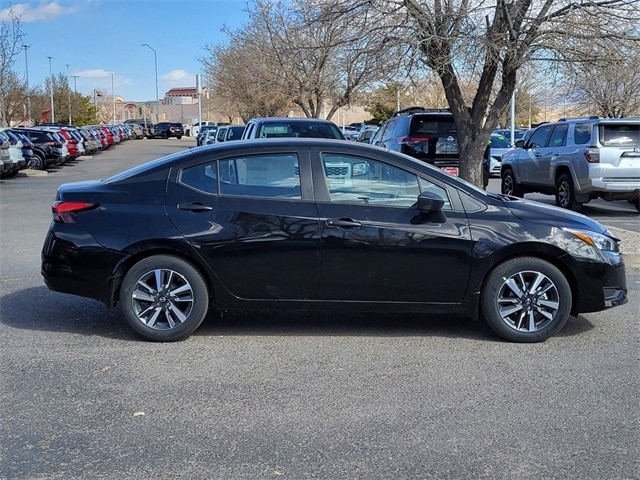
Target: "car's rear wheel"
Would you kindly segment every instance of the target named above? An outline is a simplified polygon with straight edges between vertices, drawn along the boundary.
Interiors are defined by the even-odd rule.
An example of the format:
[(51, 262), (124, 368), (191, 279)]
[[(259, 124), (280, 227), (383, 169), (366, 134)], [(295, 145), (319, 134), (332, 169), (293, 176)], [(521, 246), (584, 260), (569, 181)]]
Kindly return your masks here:
[(513, 173), (512, 169), (507, 169), (502, 172), (501, 191), (503, 194), (510, 195), (518, 197), (523, 197), (524, 193), (524, 190), (520, 184), (518, 184)]
[(570, 315), (572, 302), (572, 293), (567, 279), (559, 269), (547, 261), (532, 257), (518, 257), (500, 264), (489, 274), (481, 291), (481, 307), (486, 321), (497, 334), (508, 340), (518, 342), (538, 342), (546, 340), (560, 330), (566, 323)]
[(174, 341), (184, 339), (196, 330), (205, 318), (208, 308), (208, 289), (202, 275), (189, 263), (177, 257), (169, 255), (156, 255), (142, 260), (133, 266), (127, 273), (123, 281), (120, 292), (120, 300), (122, 311), (127, 321), (136, 332), (153, 341)]
[(39, 170), (44, 170), (46, 165), (44, 156), (38, 153), (34, 153), (34, 155), (29, 166), (30, 169)]
[(580, 211), (583, 204), (577, 201), (575, 197), (575, 191), (573, 181), (570, 175), (565, 173), (560, 176), (557, 181), (555, 190), (556, 204), (561, 207), (575, 211)]

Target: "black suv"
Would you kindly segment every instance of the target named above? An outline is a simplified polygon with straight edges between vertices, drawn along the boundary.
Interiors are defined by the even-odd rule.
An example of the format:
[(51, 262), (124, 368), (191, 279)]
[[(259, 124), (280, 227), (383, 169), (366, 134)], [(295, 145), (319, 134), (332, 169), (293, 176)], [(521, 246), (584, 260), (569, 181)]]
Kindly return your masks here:
[(30, 140), (33, 145), (34, 160), (30, 168), (34, 169), (44, 170), (47, 166), (62, 164), (66, 160), (63, 155), (63, 144), (62, 139), (56, 137), (55, 133), (34, 128), (29, 128), (19, 127), (11, 130), (15, 133), (19, 133), (26, 136)]
[(151, 134), (149, 138), (166, 138), (175, 137), (180, 140), (184, 134), (182, 124), (178, 123), (170, 122), (161, 122), (155, 125), (154, 124)]
[(384, 122), (371, 140), (372, 144), (377, 145), (406, 154), (447, 171), (455, 175), (459, 174), (459, 160), (457, 132), (452, 113), (447, 109), (428, 109), (421, 107), (411, 107), (394, 113), (391, 118)]

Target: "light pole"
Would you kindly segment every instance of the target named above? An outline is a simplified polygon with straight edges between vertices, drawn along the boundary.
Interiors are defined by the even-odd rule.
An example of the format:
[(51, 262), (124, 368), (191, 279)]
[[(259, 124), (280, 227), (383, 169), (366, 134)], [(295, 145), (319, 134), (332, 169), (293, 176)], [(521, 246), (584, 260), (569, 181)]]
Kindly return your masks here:
[(29, 82), (28, 65), (28, 60), (27, 51), (30, 45), (22, 44), (25, 52), (25, 74), (26, 82), (27, 104), (27, 122), (31, 123), (31, 113), (30, 90)]
[[(73, 75), (70, 77), (74, 79), (74, 95), (78, 94), (77, 93), (77, 78), (80, 76), (74, 75)], [(71, 100), (70, 103), (70, 109), (69, 120), (69, 124), (72, 125), (71, 106)]]
[[(69, 83), (67, 80), (68, 91), (68, 125), (72, 125), (71, 110), (71, 91)], [(67, 71), (67, 79), (68, 81), (69, 76), (69, 69), (70, 65), (66, 63)]]
[(115, 86), (114, 79), (115, 73), (111, 71), (112, 83), (112, 94), (113, 114), (113, 119), (112, 124), (116, 125), (116, 107), (115, 90)]
[(145, 43), (140, 46), (145, 46), (149, 48), (153, 51), (154, 56), (155, 74), (155, 79), (156, 101), (156, 123), (160, 122), (159, 121), (159, 106), (158, 83), (158, 77), (157, 58), (157, 54), (155, 49), (148, 44), (146, 43)]
[(49, 56), (48, 57), (49, 61), (50, 79), (50, 91), (51, 113), (51, 123), (55, 123), (54, 101), (54, 95), (53, 91), (54, 83), (52, 72), (51, 62), (53, 57)]

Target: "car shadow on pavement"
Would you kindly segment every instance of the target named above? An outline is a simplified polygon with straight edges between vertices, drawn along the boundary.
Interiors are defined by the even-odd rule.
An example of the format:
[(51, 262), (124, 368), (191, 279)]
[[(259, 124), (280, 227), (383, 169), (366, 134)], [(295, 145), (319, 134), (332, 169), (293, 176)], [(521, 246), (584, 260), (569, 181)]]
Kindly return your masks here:
[[(222, 315), (212, 310), (193, 337), (220, 336), (316, 336), (427, 337), (462, 338), (493, 342), (503, 342), (488, 326), (485, 322), (452, 315), (433, 314), (322, 312), (295, 312), (272, 311), (248, 312), (226, 312)], [(145, 341), (132, 331), (118, 308), (109, 309), (97, 301), (80, 297), (52, 292), (43, 286), (16, 291), (0, 298), (0, 323), (18, 329), (38, 331), (64, 332), (123, 340)], [(556, 335), (564, 337), (579, 335), (594, 327), (585, 317), (571, 317), (565, 328)]]
[(118, 308), (109, 309), (97, 301), (76, 296), (53, 292), (44, 286), (14, 291), (0, 298), (0, 323), (18, 329), (37, 331), (64, 332), (90, 336), (98, 336), (126, 340), (135, 340), (139, 339), (126, 323)]

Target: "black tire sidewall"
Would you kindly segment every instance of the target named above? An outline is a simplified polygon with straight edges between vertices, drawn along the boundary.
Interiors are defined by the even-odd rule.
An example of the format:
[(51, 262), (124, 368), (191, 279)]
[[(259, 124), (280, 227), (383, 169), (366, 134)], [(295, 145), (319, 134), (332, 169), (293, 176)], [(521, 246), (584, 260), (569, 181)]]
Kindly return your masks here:
[(33, 158), (33, 162), (30, 168), (36, 170), (44, 170), (45, 168), (46, 162), (44, 157), (38, 154), (34, 154)]
[[(168, 255), (155, 255), (144, 259), (135, 264), (126, 274), (120, 289), (120, 306), (122, 313), (132, 329), (144, 337), (153, 341), (168, 342), (181, 340), (187, 337), (197, 329), (203, 321), (207, 313), (209, 305), (209, 292), (205, 281), (200, 272), (189, 263), (176, 256)], [(140, 322), (135, 313), (132, 300), (132, 293), (138, 280), (148, 272), (159, 268), (172, 270), (183, 276), (189, 283), (193, 291), (194, 301), (193, 306), (188, 318), (181, 325), (169, 330), (157, 330), (146, 326)]]
[[(556, 184), (555, 193), (556, 204), (562, 208), (569, 209), (577, 212), (581, 210), (582, 204), (576, 201), (575, 194), (575, 189), (572, 178), (569, 174), (563, 173), (558, 179)], [(559, 195), (559, 191), (562, 184), (566, 184), (569, 193), (569, 197), (566, 205), (562, 205), (562, 203)]]
[[(568, 281), (562, 272), (556, 267), (545, 260), (533, 257), (521, 257), (505, 261), (494, 268), (486, 278), (481, 291), (481, 311), (486, 322), (495, 332), (503, 338), (510, 341), (528, 343), (544, 341), (562, 329), (570, 316), (572, 305), (572, 292)], [(553, 321), (545, 327), (534, 332), (523, 332), (515, 330), (504, 323), (498, 311), (496, 298), (500, 289), (504, 282), (503, 278), (508, 278), (520, 271), (537, 271), (548, 277), (556, 286), (560, 300), (560, 307)]]
[[(523, 197), (523, 193), (517, 184), (514, 173), (511, 169), (507, 169), (502, 173), (501, 180), (501, 193), (519, 197)], [(508, 193), (506, 192), (504, 187), (505, 183), (505, 179), (509, 178), (512, 186), (512, 191)]]

